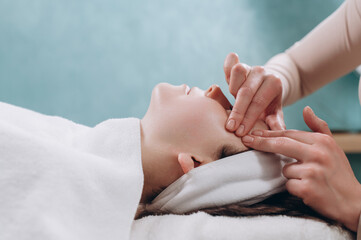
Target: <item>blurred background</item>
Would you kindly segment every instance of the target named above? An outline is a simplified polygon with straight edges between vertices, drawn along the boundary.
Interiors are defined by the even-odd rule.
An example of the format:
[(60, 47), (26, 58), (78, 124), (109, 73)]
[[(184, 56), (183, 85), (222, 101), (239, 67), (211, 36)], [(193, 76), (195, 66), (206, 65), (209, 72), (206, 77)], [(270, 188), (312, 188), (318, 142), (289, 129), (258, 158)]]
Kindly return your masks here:
[[(193, 0), (176, 1), (156, 0), (151, 1), (139, 0), (130, 1), (108, 0), (49, 1), (45, 0), (0, 0), (0, 100), (50, 115), (58, 115), (79, 123), (91, 126), (110, 118), (143, 117), (148, 107), (152, 89), (158, 82), (168, 82), (175, 85), (186, 84), (204, 89), (214, 83), (218, 84), (232, 101), (223, 74), (223, 62), (228, 52), (236, 52), (242, 61), (252, 65), (262, 65), (274, 55), (285, 50), (302, 37), (336, 9), (343, 2), (339, 0), (229, 0), (225, 1)], [(307, 126), (303, 123), (302, 112), (303, 106), (310, 105), (319, 116), (327, 121), (333, 131), (359, 132), (361, 128), (361, 108), (357, 97), (358, 76), (353, 72), (284, 110), (287, 128), (306, 130)], [(360, 180), (361, 178), (361, 154), (349, 154), (349, 158)]]

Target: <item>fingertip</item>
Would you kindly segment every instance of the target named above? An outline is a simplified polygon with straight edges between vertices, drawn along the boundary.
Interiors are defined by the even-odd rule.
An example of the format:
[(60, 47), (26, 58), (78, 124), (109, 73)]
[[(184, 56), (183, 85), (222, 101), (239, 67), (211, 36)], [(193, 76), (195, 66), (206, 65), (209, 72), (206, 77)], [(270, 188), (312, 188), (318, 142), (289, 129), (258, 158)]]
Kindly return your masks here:
[(230, 84), (231, 70), (233, 66), (239, 62), (239, 59), (237, 54), (232, 52), (226, 56), (223, 66), (224, 71), (226, 80), (227, 83)]
[(242, 63), (242, 65), (246, 70), (246, 76), (248, 76), (251, 70), (251, 66), (248, 65), (244, 63)]
[(236, 129), (235, 128), (236, 123), (234, 119), (230, 119), (227, 121), (226, 128), (227, 130), (232, 132)]
[(234, 52), (230, 52), (226, 57), (227, 58), (238, 59), (238, 54)]
[(313, 113), (312, 115), (313, 111), (312, 112), (309, 106), (306, 106), (303, 110), (303, 117), (306, 122), (306, 119), (311, 120), (314, 118), (314, 114)]
[(224, 67), (228, 67), (231, 66), (231, 67), (239, 61), (238, 55), (236, 53), (230, 52), (232, 53), (229, 53), (226, 57), (224, 64)]
[(249, 118), (244, 118), (243, 121), (237, 131), (239, 131), (239, 136), (243, 136), (242, 137), (248, 134), (249, 134), (252, 129), (252, 128), (256, 126), (256, 123), (257, 119)]
[(255, 130), (251, 132), (251, 135), (256, 136), (263, 136), (263, 131), (261, 130)]
[(237, 78), (242, 78), (242, 80), (240, 79), (239, 80), (242, 84), (246, 78), (249, 72), (250, 71), (248, 67), (247, 69), (247, 65), (238, 62), (238, 63), (233, 66), (231, 70), (231, 74), (235, 75), (236, 78), (239, 79)]
[(245, 126), (244, 125), (240, 125), (237, 130), (236, 133), (237, 136), (242, 137), (245, 135), (245, 131), (243, 130), (245, 130)]
[(245, 126), (245, 128), (242, 134), (242, 136), (251, 135), (251, 131), (252, 129)]
[(315, 115), (315, 114), (311, 107), (310, 106), (306, 106), (304, 109), (304, 113), (308, 113), (314, 115)]
[(250, 136), (251, 135), (247, 135), (243, 137), (242, 138), (242, 142), (246, 145), (251, 145), (254, 141), (254, 137)]

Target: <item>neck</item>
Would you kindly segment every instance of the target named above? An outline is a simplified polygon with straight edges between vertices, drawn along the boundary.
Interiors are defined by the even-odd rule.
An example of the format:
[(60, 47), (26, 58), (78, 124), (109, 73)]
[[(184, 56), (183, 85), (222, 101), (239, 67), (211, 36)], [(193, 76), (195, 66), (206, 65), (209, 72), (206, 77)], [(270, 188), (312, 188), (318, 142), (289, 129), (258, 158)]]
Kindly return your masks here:
[(176, 144), (172, 143), (172, 140), (168, 135), (166, 140), (160, 137), (156, 129), (154, 121), (145, 115), (144, 118), (140, 120), (141, 138), (141, 151), (142, 163), (144, 178), (143, 190), (140, 203), (150, 203), (159, 193), (173, 182), (183, 175), (183, 171), (178, 162), (178, 156), (179, 150), (175, 148)]
[(142, 194), (140, 202), (143, 203), (150, 203), (168, 184), (169, 180), (168, 178), (169, 168), (168, 164), (169, 156), (165, 150), (164, 145), (160, 141), (155, 138), (152, 132), (152, 126), (149, 125), (146, 120), (142, 119), (140, 123), (141, 133), (141, 148), (142, 164), (144, 177), (144, 181)]

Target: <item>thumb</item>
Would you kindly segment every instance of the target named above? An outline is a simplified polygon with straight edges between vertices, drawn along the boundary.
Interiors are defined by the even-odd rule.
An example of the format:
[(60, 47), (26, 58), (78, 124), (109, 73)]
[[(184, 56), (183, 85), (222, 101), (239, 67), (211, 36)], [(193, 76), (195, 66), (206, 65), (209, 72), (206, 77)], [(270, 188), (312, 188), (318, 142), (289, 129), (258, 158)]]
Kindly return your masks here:
[(273, 114), (268, 115), (265, 119), (266, 124), (268, 125), (271, 130), (286, 130), (286, 126), (284, 120), (283, 114), (282, 107), (280, 109), (276, 110), (277, 111)]
[(327, 123), (323, 120), (317, 117), (313, 111), (309, 106), (308, 106), (304, 108), (303, 113), (304, 120), (307, 125), (312, 131), (321, 133), (326, 134), (330, 136), (332, 136), (332, 134), (329, 128)]
[(282, 116), (275, 114), (271, 115), (268, 115), (265, 119), (266, 124), (268, 125), (271, 130), (286, 130), (286, 126), (284, 120)]

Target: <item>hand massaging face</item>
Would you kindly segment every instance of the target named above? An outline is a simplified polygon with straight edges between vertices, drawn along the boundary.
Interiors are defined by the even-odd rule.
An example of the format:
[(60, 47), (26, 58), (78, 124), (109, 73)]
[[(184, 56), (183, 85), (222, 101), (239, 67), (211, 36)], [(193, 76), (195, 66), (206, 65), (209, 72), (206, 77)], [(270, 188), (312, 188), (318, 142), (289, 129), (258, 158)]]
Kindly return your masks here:
[[(154, 87), (149, 107), (147, 112), (142, 120), (143, 127), (147, 129), (147, 138), (157, 143), (157, 157), (157, 162), (162, 162), (162, 171), (157, 166), (156, 174), (162, 174), (167, 175), (163, 181), (163, 188), (167, 186), (195, 167), (201, 166), (227, 156), (242, 152), (247, 150), (240, 138), (226, 130), (225, 125), (232, 106), (217, 85), (213, 85), (205, 91), (195, 87), (191, 89), (186, 85), (174, 86), (167, 83), (160, 83)], [(269, 129), (263, 121), (259, 120), (255, 125), (254, 129)]]

